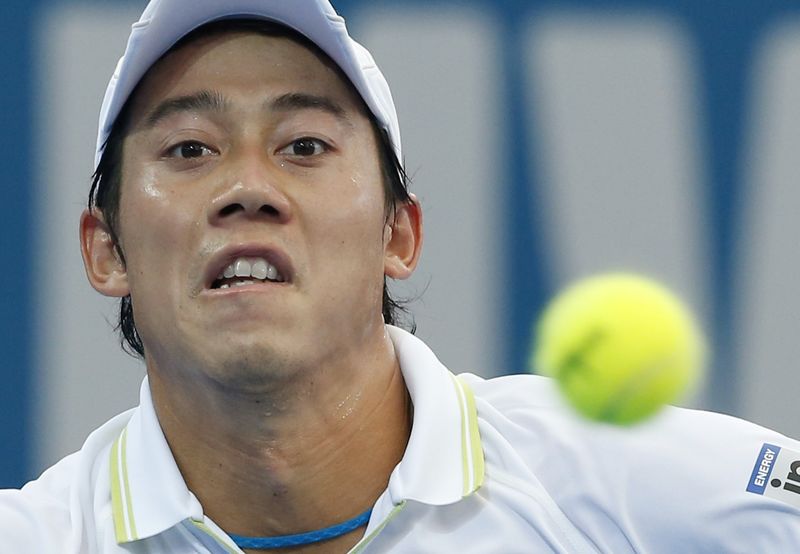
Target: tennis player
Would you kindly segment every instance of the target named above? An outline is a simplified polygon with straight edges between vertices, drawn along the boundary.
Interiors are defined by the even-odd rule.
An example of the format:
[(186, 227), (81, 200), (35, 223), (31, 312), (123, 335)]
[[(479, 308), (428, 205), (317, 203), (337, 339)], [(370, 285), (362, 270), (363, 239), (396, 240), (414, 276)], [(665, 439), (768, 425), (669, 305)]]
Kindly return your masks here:
[(716, 414), (670, 409), (648, 424), (625, 430), (582, 422), (565, 407), (549, 381), (532, 375), (488, 379), (451, 373), (419, 339), (395, 326), (395, 303), (385, 290), (386, 279), (406, 279), (415, 268), (423, 239), (420, 205), (406, 187), (398, 122), (389, 88), (369, 53), (349, 37), (343, 21), (326, 0), (153, 0), (133, 28), (126, 51), (107, 89), (100, 116), (95, 177), (79, 230), (88, 281), (103, 295), (121, 298), (120, 325), (127, 346), (143, 358), (147, 371), (138, 408), (119, 415), (92, 433), (82, 447), (20, 490), (0, 492), (0, 551), (7, 553), (228, 553), (235, 552), (562, 553), (793, 552), (800, 550), (800, 443), (755, 425)]

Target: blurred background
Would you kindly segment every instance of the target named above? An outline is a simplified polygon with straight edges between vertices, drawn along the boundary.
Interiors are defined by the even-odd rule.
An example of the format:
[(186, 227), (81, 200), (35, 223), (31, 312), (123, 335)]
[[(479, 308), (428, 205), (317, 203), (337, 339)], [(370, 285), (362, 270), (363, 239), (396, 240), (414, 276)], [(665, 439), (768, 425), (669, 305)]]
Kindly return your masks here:
[[(411, 304), (419, 332), (453, 371), (493, 375), (526, 371), (532, 324), (547, 298), (568, 281), (594, 272), (623, 269), (639, 271), (662, 280), (682, 295), (699, 314), (713, 345), (711, 374), (691, 405), (744, 417), (797, 437), (800, 420), (800, 374), (795, 366), (800, 350), (800, 186), (800, 4), (791, 0), (459, 0), (333, 0), (356, 37), (370, 48), (390, 81), (399, 111), (407, 166), (426, 216), (426, 242), (419, 271), (399, 292), (418, 299)], [(97, 115), (105, 86), (145, 1), (4, 0), (0, 8), (0, 122), (0, 151), (6, 207), (0, 222), (0, 360), (0, 487), (19, 486), (68, 453), (79, 448), (88, 433), (111, 416), (135, 405), (143, 372), (140, 363), (122, 353), (113, 328), (117, 304), (96, 295), (84, 279), (77, 239), (78, 218), (86, 200), (92, 167)]]

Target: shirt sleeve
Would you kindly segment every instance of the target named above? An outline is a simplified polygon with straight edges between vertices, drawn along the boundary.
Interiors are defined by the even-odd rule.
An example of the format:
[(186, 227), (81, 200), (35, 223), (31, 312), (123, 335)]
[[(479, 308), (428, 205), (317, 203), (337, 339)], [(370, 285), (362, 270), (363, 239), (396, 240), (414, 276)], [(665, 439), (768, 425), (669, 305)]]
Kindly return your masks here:
[(717, 413), (669, 407), (645, 423), (624, 427), (590, 422), (578, 416), (566, 405), (550, 380), (532, 376), (517, 376), (485, 381), (473, 377), (471, 382), (478, 398), (479, 417), (489, 418), (493, 426), (515, 450), (573, 526), (600, 552), (619, 553), (730, 552), (800, 552), (800, 442), (746, 421)]
[(688, 552), (800, 552), (800, 450), (800, 442), (740, 419), (708, 412), (669, 408), (659, 418), (637, 427), (621, 428), (591, 424), (580, 425), (578, 436), (593, 469), (586, 473), (599, 484), (585, 487), (595, 496), (582, 499), (599, 510), (580, 508), (585, 519), (598, 518), (606, 522), (602, 531), (606, 536), (619, 531), (632, 550), (657, 553)]
[(75, 515), (70, 516), (69, 503), (71, 481), (70, 478), (74, 457), (68, 457), (44, 473), (39, 479), (29, 482), (21, 489), (0, 490), (0, 552), (33, 552), (45, 554), (60, 554), (77, 552), (81, 549), (75, 539), (79, 536), (73, 530), (81, 527), (82, 521), (74, 521)]

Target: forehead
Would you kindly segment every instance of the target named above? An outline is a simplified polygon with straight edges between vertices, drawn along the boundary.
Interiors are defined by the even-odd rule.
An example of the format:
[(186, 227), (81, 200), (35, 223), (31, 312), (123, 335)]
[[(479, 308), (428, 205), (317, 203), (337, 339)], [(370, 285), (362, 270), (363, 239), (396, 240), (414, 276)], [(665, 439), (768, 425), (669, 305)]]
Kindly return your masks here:
[(366, 118), (368, 111), (363, 101), (339, 68), (324, 54), (315, 47), (289, 34), (234, 28), (215, 28), (208, 32), (195, 32), (181, 42), (151, 67), (131, 97), (131, 114), (134, 121), (142, 117), (153, 104), (171, 96), (190, 94), (202, 90), (210, 90), (243, 98), (264, 100), (266, 97), (295, 92), (305, 92), (319, 96), (331, 97), (346, 110), (357, 112)]

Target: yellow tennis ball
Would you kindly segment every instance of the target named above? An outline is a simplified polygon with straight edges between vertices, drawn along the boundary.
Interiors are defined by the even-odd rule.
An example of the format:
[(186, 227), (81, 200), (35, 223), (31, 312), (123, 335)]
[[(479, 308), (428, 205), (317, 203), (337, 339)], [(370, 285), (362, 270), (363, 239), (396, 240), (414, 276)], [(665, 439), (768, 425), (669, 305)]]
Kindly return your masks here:
[(592, 419), (618, 424), (635, 423), (655, 413), (665, 404), (675, 402), (696, 383), (704, 367), (706, 347), (701, 331), (691, 312), (681, 301), (662, 285), (638, 275), (623, 273), (612, 273), (595, 276), (578, 282), (560, 293), (545, 310), (537, 326), (536, 346), (532, 361), (535, 371), (555, 378), (566, 397), (579, 412)]

